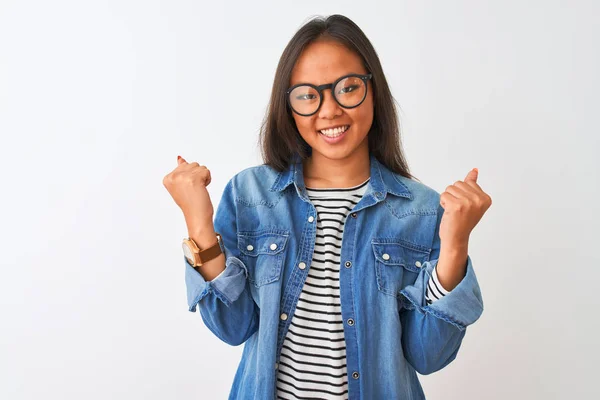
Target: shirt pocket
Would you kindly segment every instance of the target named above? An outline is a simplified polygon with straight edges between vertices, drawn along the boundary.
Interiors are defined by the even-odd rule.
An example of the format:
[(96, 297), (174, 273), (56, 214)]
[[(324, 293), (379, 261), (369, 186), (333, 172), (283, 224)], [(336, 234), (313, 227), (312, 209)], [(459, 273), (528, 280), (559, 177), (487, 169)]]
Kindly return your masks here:
[(259, 287), (279, 280), (285, 253), (285, 249), (289, 234), (282, 231), (248, 231), (244, 232), (238, 232), (237, 236), (238, 242), (238, 249), (240, 252), (240, 257), (247, 267), (249, 280), (254, 286)]
[(418, 245), (398, 239), (382, 238), (382, 239), (372, 239), (372, 247), (374, 255), (377, 284), (379, 291), (392, 296), (398, 297), (400, 291), (406, 286), (414, 283), (419, 273), (425, 262), (429, 260), (431, 249), (423, 246)]

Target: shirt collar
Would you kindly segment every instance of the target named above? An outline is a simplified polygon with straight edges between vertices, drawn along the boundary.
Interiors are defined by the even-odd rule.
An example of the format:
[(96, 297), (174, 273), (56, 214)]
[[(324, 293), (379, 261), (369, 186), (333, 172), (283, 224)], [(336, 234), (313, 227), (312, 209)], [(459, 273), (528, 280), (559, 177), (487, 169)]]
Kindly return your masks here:
[[(383, 198), (388, 193), (409, 199), (413, 198), (412, 194), (404, 183), (402, 183), (399, 176), (391, 171), (384, 165), (378, 161), (374, 155), (370, 152), (370, 175), (369, 186), (364, 195), (374, 194), (376, 197)], [(294, 154), (287, 170), (278, 173), (277, 177), (270, 190), (279, 192), (285, 190), (290, 184), (294, 183), (299, 193), (304, 193), (304, 183), (302, 163), (298, 154)]]

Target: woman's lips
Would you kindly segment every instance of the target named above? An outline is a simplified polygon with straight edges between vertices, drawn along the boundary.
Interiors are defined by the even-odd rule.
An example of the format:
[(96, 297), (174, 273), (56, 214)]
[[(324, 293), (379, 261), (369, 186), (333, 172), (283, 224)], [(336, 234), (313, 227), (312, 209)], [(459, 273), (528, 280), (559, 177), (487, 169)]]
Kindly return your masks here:
[(323, 134), (319, 131), (318, 132), (319, 136), (326, 142), (329, 144), (335, 144), (340, 142), (346, 136), (348, 132), (351, 128), (351, 126), (347, 126), (349, 127), (340, 135), (336, 137), (329, 137)]

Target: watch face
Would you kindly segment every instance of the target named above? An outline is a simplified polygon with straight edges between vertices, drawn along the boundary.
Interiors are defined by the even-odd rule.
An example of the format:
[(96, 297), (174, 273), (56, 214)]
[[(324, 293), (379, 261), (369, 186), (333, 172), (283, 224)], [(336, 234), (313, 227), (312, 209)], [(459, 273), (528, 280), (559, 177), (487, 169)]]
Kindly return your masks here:
[(194, 263), (194, 256), (191, 250), (188, 245), (184, 242), (182, 245), (184, 255), (188, 260), (188, 261), (192, 266)]

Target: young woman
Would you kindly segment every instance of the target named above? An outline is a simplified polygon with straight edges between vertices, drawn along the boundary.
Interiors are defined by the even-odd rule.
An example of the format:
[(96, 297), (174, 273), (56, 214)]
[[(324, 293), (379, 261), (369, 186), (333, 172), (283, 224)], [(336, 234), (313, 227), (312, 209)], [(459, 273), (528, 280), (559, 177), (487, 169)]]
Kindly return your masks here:
[(240, 171), (227, 183), (213, 222), (213, 208), (206, 187), (211, 182), (208, 168), (178, 157), (178, 165), (162, 182), (185, 215), (189, 236), (184, 242), (184, 258), (189, 310), (195, 312), (198, 305), (205, 325), (224, 342), (234, 345), (246, 343), (230, 394), (230, 399), (424, 399), (424, 395), (416, 373), (428, 374), (443, 368), (455, 358), (468, 326), (476, 321), (483, 311), (482, 297), (468, 252), (469, 235), (491, 204), (491, 198), (478, 186), (476, 168), (440, 194), (413, 178), (403, 155), (394, 101), (375, 50), (360, 28), (345, 16), (335, 15), (310, 21), (295, 34), (283, 52), (275, 76), (271, 99), (261, 134), (264, 164)]

